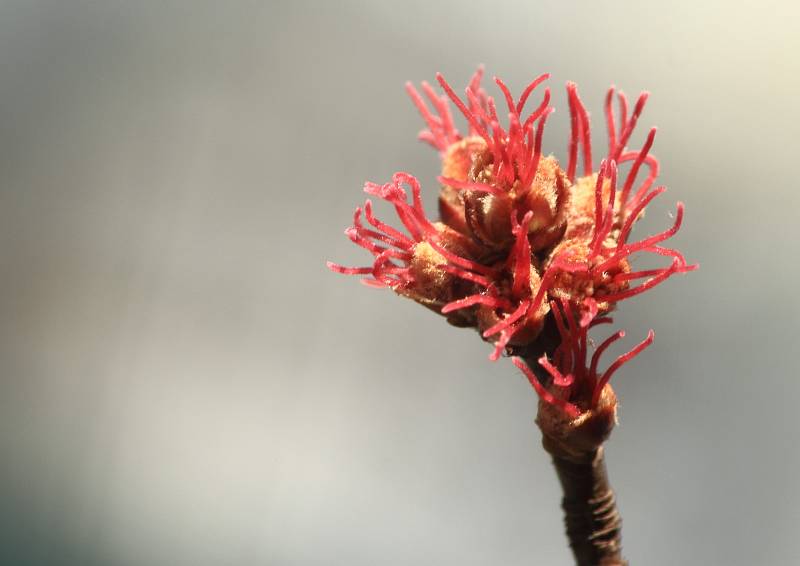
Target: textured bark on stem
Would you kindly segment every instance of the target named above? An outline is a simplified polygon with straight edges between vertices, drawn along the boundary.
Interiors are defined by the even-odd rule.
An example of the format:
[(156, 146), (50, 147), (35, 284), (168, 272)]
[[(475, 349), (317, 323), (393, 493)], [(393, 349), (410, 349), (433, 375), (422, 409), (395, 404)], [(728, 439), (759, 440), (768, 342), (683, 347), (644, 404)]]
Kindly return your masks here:
[(616, 506), (615, 497), (608, 481), (602, 446), (583, 461), (576, 461), (551, 454), (564, 494), (562, 505), (564, 512), (567, 537), (578, 566), (624, 566), (628, 563), (621, 556), (621, 518)]

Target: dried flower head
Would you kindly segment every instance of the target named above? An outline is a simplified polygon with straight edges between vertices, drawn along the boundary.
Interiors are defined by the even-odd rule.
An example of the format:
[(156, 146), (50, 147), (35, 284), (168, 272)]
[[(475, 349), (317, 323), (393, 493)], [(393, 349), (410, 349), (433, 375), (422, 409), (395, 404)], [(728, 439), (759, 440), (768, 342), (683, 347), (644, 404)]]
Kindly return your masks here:
[[(536, 342), (548, 320), (556, 322), (561, 344), (553, 351), (553, 361), (539, 360), (552, 379), (546, 386), (532, 377), (531, 382), (544, 400), (572, 418), (597, 408), (611, 373), (653, 341), (651, 336), (598, 377), (597, 362), (604, 349), (623, 334), (618, 332), (600, 346), (586, 368), (588, 329), (609, 319), (605, 316), (621, 301), (647, 291), (673, 275), (693, 270), (680, 252), (662, 245), (681, 228), (683, 205), (678, 203), (674, 224), (663, 232), (631, 242), (632, 227), (652, 201), (666, 189), (654, 186), (659, 166), (651, 151), (657, 130), (651, 128), (642, 147), (634, 151), (627, 147), (649, 95), (642, 93), (630, 111), (627, 96), (611, 87), (604, 102), (609, 150), (596, 172), (593, 165), (589, 115), (574, 83), (566, 83), (571, 129), (565, 169), (553, 155), (542, 155), (543, 130), (551, 112), (549, 88), (544, 86), (539, 104), (526, 114), (526, 103), (550, 75), (538, 75), (516, 99), (502, 80), (494, 78), (506, 107), (500, 110), (481, 85), (483, 71), (479, 67), (460, 98), (440, 73), (437, 78), (442, 94), (423, 81), (420, 92), (409, 82), (405, 88), (427, 125), (418, 136), (437, 150), (441, 158), (439, 222), (430, 221), (422, 207), (419, 182), (409, 174), (397, 173), (387, 185), (366, 184), (364, 191), (393, 205), (405, 232), (375, 219), (370, 201), (356, 210), (353, 225), (344, 233), (375, 257), (371, 266), (354, 268), (328, 263), (335, 272), (366, 276), (363, 282), (374, 287), (388, 287), (448, 317), (453, 324), (474, 327), (495, 346), (489, 358), (496, 359), (503, 353), (518, 351)], [(644, 253), (665, 257), (669, 263), (663, 267), (637, 271), (630, 265), (634, 255)], [(466, 137), (457, 130), (451, 110), (451, 102), (467, 121)], [(615, 95), (618, 103), (618, 118), (613, 110)], [(530, 368), (517, 362), (531, 378)], [(582, 177), (576, 174), (582, 160)]]

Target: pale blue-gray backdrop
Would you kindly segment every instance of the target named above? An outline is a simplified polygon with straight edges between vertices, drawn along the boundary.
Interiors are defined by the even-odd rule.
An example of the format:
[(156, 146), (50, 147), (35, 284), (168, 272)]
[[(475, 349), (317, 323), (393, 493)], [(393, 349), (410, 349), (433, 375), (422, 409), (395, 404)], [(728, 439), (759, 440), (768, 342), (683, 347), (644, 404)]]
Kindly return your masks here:
[(343, 236), (364, 180), (385, 181), (396, 169), (414, 172), (427, 188), (425, 203), (434, 208), (438, 157), (414, 138), (422, 124), (403, 91), (404, 80), (431, 80), (437, 70), (461, 86), (479, 62), (517, 90), (538, 73), (550, 70), (558, 112), (549, 120), (545, 150), (564, 157), (568, 124), (562, 84), (575, 80), (597, 126), (595, 146), (603, 147), (601, 102), (612, 81), (632, 95), (645, 88), (653, 92), (635, 141), (653, 124), (660, 126), (655, 146), (668, 190), (636, 230), (642, 236), (668, 226), (675, 200), (686, 202), (685, 224), (675, 243), (702, 269), (623, 305), (617, 319), (633, 342), (655, 327), (656, 344), (614, 378), (621, 401), (621, 424), (608, 445), (608, 462), (625, 521), (624, 546), (632, 565), (800, 565), (800, 504), (797, 408), (800, 397), (795, 340), (798, 333), (798, 123), (800, 11), (793, 2), (455, 2), (128, 2), (28, 1), (0, 2), (0, 563), (12, 565), (241, 565), (308, 566), (568, 564), (556, 481), (534, 424), (537, 397), (509, 361), (488, 362), (489, 347), (472, 332), (453, 329), (424, 308), (325, 270), (325, 259), (361, 265), (367, 257)]

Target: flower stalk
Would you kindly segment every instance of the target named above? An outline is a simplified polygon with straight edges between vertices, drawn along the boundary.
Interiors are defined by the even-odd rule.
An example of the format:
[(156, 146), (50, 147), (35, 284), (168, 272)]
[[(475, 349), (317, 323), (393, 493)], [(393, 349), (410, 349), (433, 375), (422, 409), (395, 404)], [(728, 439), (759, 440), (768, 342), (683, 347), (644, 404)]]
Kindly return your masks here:
[(577, 566), (624, 566), (628, 563), (623, 559), (621, 535), (622, 520), (616, 505), (614, 493), (609, 483), (605, 464), (603, 447), (599, 446), (593, 453), (587, 454), (585, 459), (577, 461), (551, 454), (552, 458), (563, 492), (562, 506), (567, 537)]

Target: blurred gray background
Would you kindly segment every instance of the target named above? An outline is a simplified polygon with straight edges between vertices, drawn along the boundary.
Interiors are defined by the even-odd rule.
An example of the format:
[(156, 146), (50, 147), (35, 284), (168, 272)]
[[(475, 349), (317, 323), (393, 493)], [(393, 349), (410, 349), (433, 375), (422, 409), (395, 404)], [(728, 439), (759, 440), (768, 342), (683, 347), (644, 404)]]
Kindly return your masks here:
[(26, 2), (0, 2), (0, 565), (507, 565), (571, 563), (561, 525), (560, 493), (534, 424), (537, 396), (508, 360), (488, 362), (489, 345), (410, 302), (325, 270), (325, 259), (362, 266), (369, 258), (343, 236), (365, 180), (384, 182), (395, 170), (410, 170), (427, 186), (426, 204), (435, 206), (437, 155), (414, 137), (423, 124), (403, 92), (404, 80), (431, 80), (439, 69), (460, 89), (478, 62), (519, 90), (535, 75), (550, 70), (558, 112), (548, 121), (545, 150), (564, 158), (568, 126), (563, 83), (574, 79), (595, 120), (597, 154), (604, 146), (601, 105), (607, 85), (653, 92), (634, 144), (652, 123), (660, 127), (655, 147), (669, 189), (635, 231), (644, 236), (666, 227), (676, 199), (687, 203), (684, 227), (674, 243), (702, 268), (623, 305), (616, 322), (628, 331), (627, 347), (655, 327), (656, 345), (615, 375), (622, 420), (608, 446), (608, 462), (625, 522), (625, 551), (633, 565), (800, 565), (800, 501), (797, 408), (800, 396), (795, 347), (800, 309), (797, 156), (800, 83), (798, 9), (794, 2), (286, 2)]

